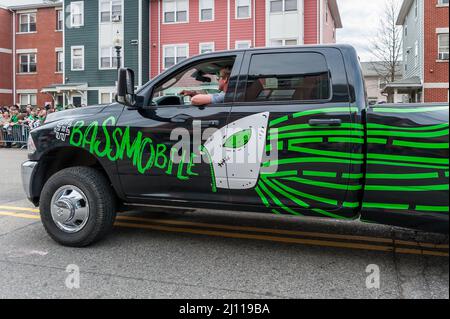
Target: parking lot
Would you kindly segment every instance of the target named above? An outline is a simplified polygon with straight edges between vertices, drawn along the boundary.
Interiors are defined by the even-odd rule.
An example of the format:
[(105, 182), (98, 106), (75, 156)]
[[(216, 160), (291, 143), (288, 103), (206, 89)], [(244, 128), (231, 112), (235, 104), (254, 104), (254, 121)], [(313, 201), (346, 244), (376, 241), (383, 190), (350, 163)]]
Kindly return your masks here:
[[(353, 222), (338, 222), (325, 220), (219, 211), (199, 210), (182, 210), (155, 208), (148, 211), (137, 211), (119, 214), (114, 232), (105, 240), (89, 248), (77, 249), (59, 246), (48, 237), (39, 220), (39, 211), (26, 200), (20, 181), (20, 163), (26, 159), (26, 151), (0, 148), (0, 298), (264, 298), (449, 298), (449, 278), (448, 237), (434, 234), (426, 234), (397, 228)], [(79, 273), (79, 284), (71, 285), (67, 283), (75, 268)], [(379, 287), (370, 284), (370, 277), (379, 271)]]

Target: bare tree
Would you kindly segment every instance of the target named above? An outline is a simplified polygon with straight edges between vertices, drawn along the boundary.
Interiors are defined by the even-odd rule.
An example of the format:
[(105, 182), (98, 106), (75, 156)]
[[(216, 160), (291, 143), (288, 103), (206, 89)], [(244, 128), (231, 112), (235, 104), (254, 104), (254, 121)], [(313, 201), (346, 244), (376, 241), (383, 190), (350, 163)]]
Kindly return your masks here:
[[(384, 12), (380, 19), (377, 36), (371, 41), (372, 54), (378, 63), (372, 63), (374, 69), (385, 83), (390, 83), (395, 81), (398, 70), (402, 52), (402, 31), (400, 27), (396, 25), (397, 16), (399, 9), (398, 1), (394, 0), (387, 0), (385, 6)], [(394, 97), (393, 93), (389, 93), (387, 98), (389, 103), (394, 102)]]

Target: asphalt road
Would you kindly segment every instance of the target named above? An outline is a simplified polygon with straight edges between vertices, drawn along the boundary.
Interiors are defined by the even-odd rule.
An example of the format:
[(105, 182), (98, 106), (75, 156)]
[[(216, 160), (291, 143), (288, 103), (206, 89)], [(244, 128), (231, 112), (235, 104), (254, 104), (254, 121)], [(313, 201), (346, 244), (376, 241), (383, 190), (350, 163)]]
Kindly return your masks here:
[[(363, 224), (359, 222), (341, 222), (222, 211), (214, 212), (206, 210), (190, 211), (160, 209), (120, 214), (114, 232), (106, 239), (91, 247), (78, 249), (59, 246), (49, 238), (40, 223), (38, 210), (25, 199), (20, 180), (20, 163), (26, 159), (26, 151), (0, 149), (0, 298), (445, 298), (449, 299), (449, 274), (448, 237), (377, 225)], [(370, 288), (366, 284), (367, 276), (376, 276), (379, 269), (379, 286)], [(79, 269), (79, 281), (73, 279)]]

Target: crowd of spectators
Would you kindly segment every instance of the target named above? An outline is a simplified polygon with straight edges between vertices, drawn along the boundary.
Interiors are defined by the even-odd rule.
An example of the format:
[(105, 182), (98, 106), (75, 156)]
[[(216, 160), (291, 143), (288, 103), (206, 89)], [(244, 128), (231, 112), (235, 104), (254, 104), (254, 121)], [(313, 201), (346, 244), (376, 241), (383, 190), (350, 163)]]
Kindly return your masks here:
[(0, 106), (0, 147), (6, 147), (23, 146), (23, 143), (17, 142), (15, 141), (22, 141), (29, 131), (43, 124), (48, 114), (55, 112), (62, 109), (58, 107), (54, 108), (51, 104), (47, 104), (42, 107), (34, 107), (28, 104), (26, 107), (18, 105), (8, 106)]

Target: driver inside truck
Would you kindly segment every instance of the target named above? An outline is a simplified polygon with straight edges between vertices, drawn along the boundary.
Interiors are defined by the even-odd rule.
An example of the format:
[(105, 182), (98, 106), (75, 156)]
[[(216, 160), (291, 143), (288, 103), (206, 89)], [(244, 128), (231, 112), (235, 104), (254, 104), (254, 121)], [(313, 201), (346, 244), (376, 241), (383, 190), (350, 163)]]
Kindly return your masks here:
[(219, 93), (211, 94), (202, 94), (196, 91), (192, 91), (186, 90), (181, 91), (180, 94), (184, 96), (191, 96), (191, 104), (197, 106), (207, 105), (212, 104), (217, 104), (224, 103), (225, 97), (225, 92), (227, 91), (230, 77), (231, 73), (231, 67), (225, 67), (220, 70), (218, 77), (217, 75)]

